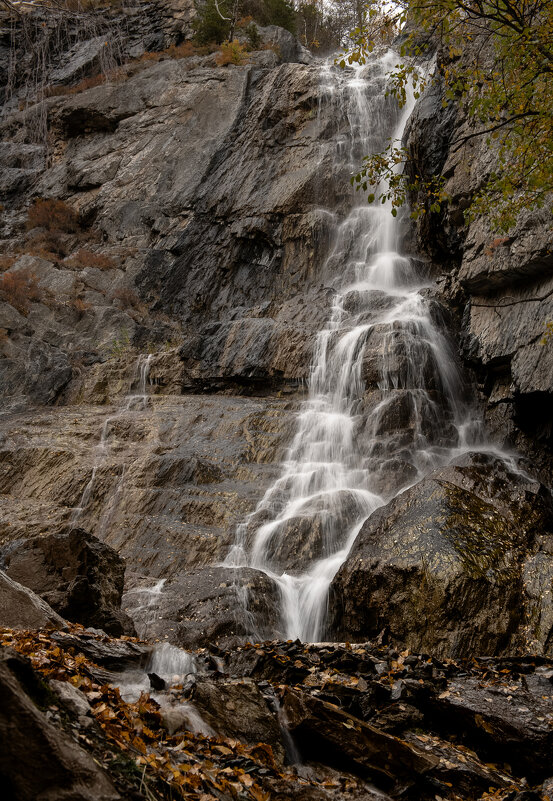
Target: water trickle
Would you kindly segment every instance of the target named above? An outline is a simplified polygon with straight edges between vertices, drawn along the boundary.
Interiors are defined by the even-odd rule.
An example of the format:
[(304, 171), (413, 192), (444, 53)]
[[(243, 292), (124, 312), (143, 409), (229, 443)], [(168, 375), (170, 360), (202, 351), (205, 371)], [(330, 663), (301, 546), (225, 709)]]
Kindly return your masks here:
[(196, 672), (195, 660), (193, 655), (179, 648), (168, 643), (162, 643), (154, 648), (153, 652), (147, 667), (147, 672), (156, 674), (168, 682), (168, 684), (175, 684), (183, 680), (186, 675)]
[(139, 637), (144, 640), (148, 639), (150, 628), (155, 621), (158, 614), (163, 588), (167, 579), (161, 579), (153, 585), (149, 587), (140, 586), (131, 588), (124, 593), (122, 606), (133, 619)]
[(289, 765), (300, 766), (303, 761), (300, 752), (290, 731), (288, 718), (279, 698), (270, 684), (265, 690), (265, 696), (269, 704), (276, 716), (280, 730), (283, 743), (285, 748), (286, 762)]
[(124, 700), (131, 701), (137, 700), (143, 692), (149, 693), (157, 700), (168, 701), (163, 690), (158, 694), (151, 692), (151, 686), (148, 674), (154, 674), (165, 682), (167, 687), (183, 683), (187, 676), (196, 672), (196, 662), (193, 655), (168, 643), (162, 643), (154, 647), (145, 669), (141, 670), (130, 670), (121, 674), (116, 685), (119, 689)]
[[(70, 522), (71, 526), (76, 527), (80, 519), (90, 503), (95, 485), (98, 469), (102, 466), (109, 451), (109, 438), (112, 424), (128, 411), (141, 411), (147, 408), (148, 402), (147, 386), (152, 355), (145, 356), (141, 354), (137, 360), (131, 385), (131, 390), (133, 385), (137, 382), (137, 392), (126, 396), (124, 404), (116, 413), (105, 420), (102, 429), (99, 441), (95, 450), (94, 465), (92, 469), (91, 476), (84, 489), (78, 505), (73, 510)], [(124, 466), (114, 492), (111, 497), (111, 501), (99, 522), (99, 537), (103, 532), (112, 516), (114, 503), (122, 493), (124, 477)]]
[[(298, 415), (297, 432), (287, 453), (280, 477), (267, 491), (254, 513), (238, 529), (235, 544), (224, 563), (231, 567), (250, 566), (263, 572), (277, 583), (281, 592), (282, 632), (285, 637), (318, 642), (324, 632), (329, 587), (367, 517), (391, 498), (461, 452), (474, 448), (482, 430), (470, 407), (452, 349), (440, 328), (439, 304), (432, 300), (430, 283), (399, 250), (399, 219), (392, 217), (389, 203), (366, 207), (364, 198), (354, 197), (349, 211), (338, 225), (323, 274), (332, 277), (336, 291), (329, 322), (317, 337), (309, 383), (309, 395)], [(400, 112), (385, 95), (385, 76), (394, 57), (387, 54), (365, 68), (341, 72), (326, 65), (323, 71), (319, 116), (323, 116), (325, 104), (331, 103), (332, 113), (348, 122), (336, 134), (336, 160), (351, 171), (365, 154), (382, 150), (388, 138), (400, 142), (415, 101), (411, 97)]]
[[(116, 685), (123, 699), (128, 702), (136, 702), (143, 693), (147, 693), (158, 703), (165, 728), (172, 734), (178, 730), (183, 729), (209, 736), (216, 736), (216, 732), (204, 719), (192, 702), (174, 696), (170, 690), (175, 686), (182, 686), (191, 675), (197, 673), (197, 665), (194, 655), (168, 643), (161, 643), (154, 648), (145, 669), (131, 671), (121, 674)], [(150, 677), (153, 674), (165, 683), (165, 690), (152, 691)]]

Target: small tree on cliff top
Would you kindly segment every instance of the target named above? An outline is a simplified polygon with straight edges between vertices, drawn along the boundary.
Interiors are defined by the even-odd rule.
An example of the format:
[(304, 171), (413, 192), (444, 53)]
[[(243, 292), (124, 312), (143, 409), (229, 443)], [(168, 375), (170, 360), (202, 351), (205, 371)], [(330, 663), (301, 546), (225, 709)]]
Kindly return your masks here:
[[(473, 199), (469, 214), (491, 211), (492, 222), (498, 230), (507, 230), (514, 224), (521, 209), (537, 209), (550, 202), (553, 184), (553, 3), (549, 0), (397, 0), (392, 4), (383, 0), (368, 0), (366, 23), (352, 32), (353, 47), (340, 63), (363, 63), (385, 33), (395, 28), (401, 31), (400, 59), (391, 76), (391, 91), (402, 105), (405, 101), (407, 83), (413, 80), (416, 97), (425, 87), (425, 81), (421, 80), (418, 65), (437, 49), (437, 68), (435, 76), (443, 80), (445, 85), (444, 105), (452, 101), (461, 102), (474, 130), (449, 144), (455, 149), (462, 147), (471, 139), (484, 136), (496, 153), (496, 166)], [(370, 155), (352, 182), (365, 189), (386, 176), (391, 181), (390, 194), (394, 210), (404, 202), (409, 191), (425, 190), (430, 199), (429, 210), (438, 211), (444, 198), (442, 176), (432, 176), (427, 180), (394, 171), (394, 166), (408, 158), (405, 150), (392, 144), (384, 153)]]

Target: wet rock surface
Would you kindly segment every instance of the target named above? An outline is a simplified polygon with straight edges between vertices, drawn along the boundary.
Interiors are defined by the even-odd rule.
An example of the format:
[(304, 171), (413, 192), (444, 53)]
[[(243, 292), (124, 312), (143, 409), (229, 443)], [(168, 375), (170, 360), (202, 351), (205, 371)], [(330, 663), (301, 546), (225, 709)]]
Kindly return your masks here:
[(51, 638), (62, 647), (68, 650), (75, 649), (100, 667), (112, 671), (122, 671), (138, 667), (145, 667), (153, 647), (126, 639), (122, 640), (111, 639), (102, 632), (97, 630), (91, 629), (84, 630), (78, 629), (77, 633), (65, 632), (56, 632)]
[[(291, 735), (299, 742), (305, 743), (304, 752), (307, 758), (321, 760), (321, 753), (327, 752), (326, 759), (336, 767), (353, 766), (355, 771), (379, 776), (380, 783), (415, 784), (419, 778), (436, 766), (437, 760), (385, 733), (351, 717), (333, 704), (291, 689), (283, 696), (283, 710)], [(349, 731), (344, 737), (343, 728)]]
[(443, 173), (447, 178), (444, 188), (450, 199), (444, 212), (419, 223), (415, 233), (417, 252), (426, 254), (450, 307), (457, 312), (461, 330), (460, 350), (466, 363), (473, 368), (486, 405), (487, 424), (497, 440), (517, 449), (526, 455), (545, 483), (551, 484), (552, 445), (551, 436), (551, 395), (553, 384), (552, 350), (542, 343), (551, 315), (551, 213), (546, 209), (523, 212), (514, 227), (506, 233), (494, 231), (486, 217), (480, 216), (467, 223), (464, 214), (484, 175), (492, 168), (493, 157), (485, 141), (474, 137), (461, 147), (451, 145), (469, 132), (470, 123), (455, 103), (442, 104), (442, 88), (437, 84), (417, 106), (410, 125), (409, 146), (421, 175)]
[[(552, 537), (553, 523), (549, 493), (537, 482), (510, 472), (502, 462), (483, 455), (465, 456), (460, 465), (441, 468), (375, 512), (364, 525), (331, 587), (333, 616), (330, 629), (339, 638), (363, 641), (384, 631), (397, 643), (438, 655), (454, 657), (471, 653), (511, 653), (529, 648), (550, 654), (551, 633), (533, 594), (526, 591), (525, 573), (531, 563), (534, 573), (540, 572), (540, 560), (534, 557)], [(543, 565), (542, 584), (549, 579), (548, 569)], [(540, 576), (534, 576), (535, 583), (540, 585)]]
[(58, 533), (12, 543), (4, 554), (4, 563), (7, 575), (35, 592), (63, 617), (71, 621), (102, 629), (111, 635), (135, 634), (133, 621), (120, 610), (124, 583), (125, 565), (120, 556), (111, 548), (80, 528), (68, 528)]
[(219, 680), (197, 678), (191, 696), (192, 703), (204, 721), (221, 736), (236, 739), (246, 743), (264, 742), (270, 745), (277, 764), (283, 764), (285, 755), (283, 737), (278, 720), (256, 682), (246, 679)]
[[(275, 476), (276, 464), (292, 425), (295, 403), (285, 398), (251, 399), (247, 398), (149, 395), (145, 409), (140, 399), (113, 407), (64, 407), (36, 412), (32, 424), (26, 414), (4, 418), (5, 435), (0, 446), (1, 479), (0, 534), (3, 550), (11, 553), (19, 541), (30, 535), (49, 538), (68, 526), (97, 467), (85, 508), (81, 512), (77, 523), (114, 548), (125, 559), (127, 590), (123, 604), (145, 636), (166, 636), (184, 614), (192, 620), (195, 604), (205, 591), (205, 622), (212, 634), (218, 626), (207, 598), (225, 594), (218, 588), (221, 582), (233, 583), (232, 574), (201, 587), (200, 570), (224, 559), (234, 537), (234, 528), (254, 507), (259, 491)], [(168, 582), (163, 599), (168, 617), (165, 624), (150, 591), (162, 578)], [(104, 450), (98, 448), (103, 428), (107, 431)], [(202, 623), (196, 623), (194, 637), (201, 637)], [(228, 590), (229, 601), (235, 604), (234, 595)], [(177, 585), (182, 579), (184, 591), (178, 591)], [(174, 580), (175, 594), (169, 591)]]
[[(214, 646), (194, 653), (195, 672), (167, 679), (164, 687), (129, 699), (125, 683), (129, 665), (112, 666), (107, 682), (91, 656), (139, 645), (127, 640), (115, 641), (75, 626), (65, 635), (1, 630), (4, 664), (18, 660), (17, 676), (25, 675), (25, 686), (39, 687), (41, 698), (29, 691), (35, 703), (42, 704), (52, 730), (79, 743), (108, 773), (121, 793), (121, 765), (125, 765), (126, 797), (164, 797), (177, 790), (226, 801), (240, 792), (244, 799), (272, 798), (345, 799), (407, 798), (413, 801), (498, 799), (546, 799), (548, 791), (553, 715), (553, 662), (545, 657), (487, 658), (458, 661), (437, 659), (374, 643), (306, 645), (290, 641), (247, 644), (226, 651)], [(17, 751), (11, 774), (22, 764)], [(176, 668), (176, 654), (171, 653), (171, 664)], [(156, 664), (162, 670), (161, 652)]]
[(222, 646), (243, 640), (252, 630), (257, 630), (263, 636), (279, 628), (279, 595), (275, 584), (260, 572), (248, 568), (236, 569), (220, 567), (199, 568), (190, 574), (177, 576), (164, 584), (159, 596), (149, 596), (138, 586), (126, 595), (127, 607), (142, 635), (152, 640), (164, 638), (179, 646), (194, 648), (211, 643)]

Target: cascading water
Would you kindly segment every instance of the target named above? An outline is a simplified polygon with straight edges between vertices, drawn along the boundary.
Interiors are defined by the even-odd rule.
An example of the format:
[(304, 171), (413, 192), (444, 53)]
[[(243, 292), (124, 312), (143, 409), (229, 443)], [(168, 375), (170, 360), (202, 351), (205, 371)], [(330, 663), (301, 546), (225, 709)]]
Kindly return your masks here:
[[(160, 601), (163, 589), (166, 582), (165, 577), (149, 587), (135, 587), (125, 592), (124, 599), (124, 607), (135, 623), (138, 634), (142, 639), (147, 639), (150, 627), (158, 614)], [(140, 620), (140, 624), (136, 621)]]
[[(318, 335), (311, 370), (308, 399), (301, 406), (296, 434), (285, 459), (281, 476), (267, 492), (252, 515), (239, 527), (235, 544), (224, 563), (231, 567), (250, 566), (263, 572), (278, 584), (282, 600), (282, 632), (286, 637), (318, 642), (323, 634), (329, 585), (347, 556), (365, 520), (377, 508), (435, 468), (474, 446), (481, 433), (479, 423), (473, 420), (453, 353), (439, 327), (439, 305), (431, 298), (431, 283), (418, 273), (410, 258), (398, 254), (399, 226), (388, 203), (371, 208), (359, 196), (336, 230), (334, 244), (323, 271), (338, 285), (328, 325)], [(382, 149), (388, 137), (400, 142), (415, 101), (411, 97), (400, 112), (385, 95), (384, 78), (395, 58), (388, 53), (365, 68), (341, 72), (326, 65), (323, 77), (322, 104), (331, 101), (334, 112), (346, 118), (350, 132), (338, 135), (336, 157), (352, 171), (363, 155)]]

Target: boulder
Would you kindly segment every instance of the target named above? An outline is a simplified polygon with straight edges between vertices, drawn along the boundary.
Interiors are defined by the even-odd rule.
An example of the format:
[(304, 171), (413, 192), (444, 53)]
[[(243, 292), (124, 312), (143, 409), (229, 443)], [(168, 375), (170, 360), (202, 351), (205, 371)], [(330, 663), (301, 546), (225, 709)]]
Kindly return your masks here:
[(446, 797), (449, 789), (453, 786), (458, 794), (471, 798), (478, 797), (489, 791), (490, 787), (505, 788), (512, 784), (512, 777), (507, 774), (503, 773), (492, 764), (486, 764), (480, 761), (474, 752), (463, 746), (459, 746), (435, 735), (422, 734), (419, 727), (419, 733), (406, 732), (405, 740), (439, 759), (439, 763), (427, 776), (426, 788), (429, 796), (442, 792)]
[[(72, 377), (73, 373), (66, 353), (37, 338), (26, 338), (30, 330), (26, 329), (16, 344), (25, 350), (25, 358), (23, 363), (20, 352), (10, 353), (0, 361), (0, 396), (6, 399), (15, 398), (18, 402), (23, 395), (36, 404), (52, 404), (58, 399)], [(14, 319), (13, 311), (8, 311), (8, 315), (2, 314), (4, 318), (9, 315), (11, 319), (7, 320), (7, 331), (19, 326), (20, 319)]]
[(91, 707), (84, 693), (68, 681), (50, 680), (50, 685), (59, 698), (62, 703), (70, 713), (81, 718), (86, 717), (91, 717)]
[(289, 729), (303, 756), (337, 766), (344, 765), (362, 773), (376, 775), (381, 783), (390, 786), (397, 784), (402, 787), (413, 785), (439, 762), (436, 758), (347, 714), (338, 707), (309, 695), (296, 688), (286, 690), (283, 699), (283, 709)]
[(39, 798), (44, 801), (115, 801), (121, 798), (107, 774), (99, 767), (94, 759), (81, 748), (62, 730), (53, 726), (40, 707), (48, 704), (46, 687), (37, 677), (28, 661), (10, 649), (1, 649), (0, 654), (0, 737), (2, 744), (0, 751), (0, 770), (4, 797), (21, 801), (34, 801)]
[(143, 668), (148, 664), (152, 653), (152, 646), (145, 645), (123, 640), (116, 640), (103, 636), (103, 632), (90, 630), (81, 633), (55, 632), (52, 638), (63, 648), (71, 649), (77, 653), (81, 653), (97, 665), (109, 671), (118, 672)]
[(100, 71), (102, 64), (102, 54), (108, 52), (108, 43), (105, 36), (97, 36), (74, 45), (63, 57), (63, 64), (53, 71), (50, 76), (51, 80), (55, 83), (70, 83), (75, 81), (84, 75)]
[(165, 585), (152, 604), (142, 606), (132, 613), (141, 636), (151, 640), (162, 636), (180, 647), (193, 648), (209, 645), (227, 645), (247, 637), (258, 640), (266, 638), (279, 627), (279, 594), (276, 585), (261, 572), (248, 568), (207, 567), (190, 574), (177, 576)]
[(447, 690), (432, 701), (430, 714), (444, 730), (455, 731), (459, 737), (493, 761), (509, 764), (513, 769), (537, 780), (546, 778), (549, 771), (549, 755), (553, 746), (553, 733), (551, 727), (553, 716), (552, 688), (549, 680), (545, 679), (532, 692), (514, 684), (486, 685), (475, 677), (458, 677), (448, 683)]
[(280, 729), (275, 712), (271, 711), (256, 682), (247, 680), (197, 678), (192, 698), (193, 704), (204, 720), (220, 737), (227, 737), (251, 744), (261, 742), (269, 744), (277, 761), (282, 764), (285, 753)]
[(303, 64), (309, 64), (313, 63), (314, 59), (311, 53), (287, 30), (276, 25), (269, 25), (265, 27), (258, 27), (263, 42), (274, 46), (277, 50), (281, 60), (284, 62), (295, 62)]
[(71, 621), (99, 628), (115, 636), (135, 633), (131, 619), (120, 608), (124, 582), (125, 565), (122, 558), (110, 547), (80, 528), (67, 528), (58, 533), (31, 538), (12, 545), (5, 558), (6, 570), (8, 576), (36, 592), (60, 614)]
[(66, 623), (46, 602), (31, 590), (15, 581), (0, 570), (0, 626), (8, 628), (25, 629), (54, 628), (66, 628)]
[[(540, 484), (510, 471), (502, 461), (491, 457), (475, 455), (464, 457), (461, 464), (440, 469), (375, 512), (364, 524), (348, 558), (337, 574), (331, 587), (332, 628), (337, 638), (364, 641), (385, 631), (392, 641), (414, 649), (444, 656), (463, 656), (476, 653), (495, 654), (525, 647), (527, 633), (525, 629), (528, 599), (523, 582), (523, 563), (528, 553), (537, 550), (544, 535), (553, 531), (550, 495)], [(550, 631), (541, 629), (541, 648), (550, 648)]]

